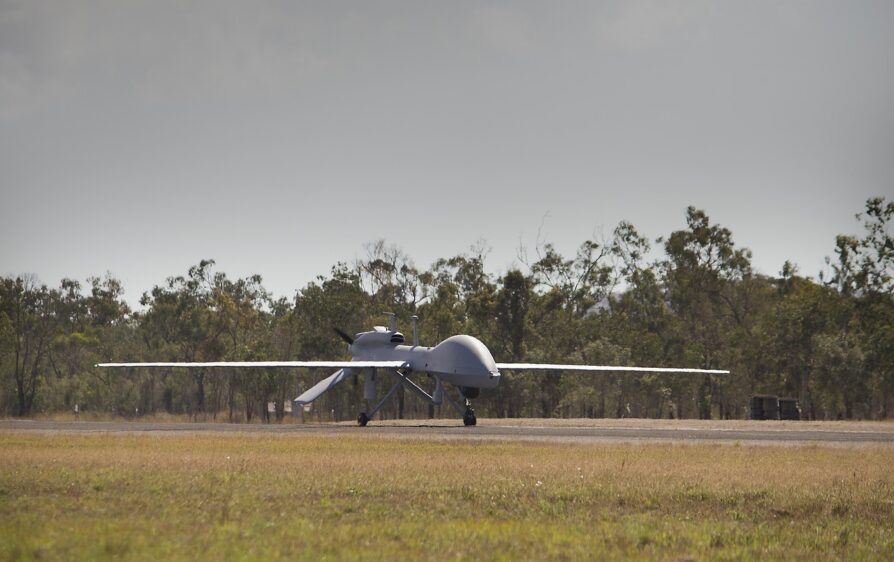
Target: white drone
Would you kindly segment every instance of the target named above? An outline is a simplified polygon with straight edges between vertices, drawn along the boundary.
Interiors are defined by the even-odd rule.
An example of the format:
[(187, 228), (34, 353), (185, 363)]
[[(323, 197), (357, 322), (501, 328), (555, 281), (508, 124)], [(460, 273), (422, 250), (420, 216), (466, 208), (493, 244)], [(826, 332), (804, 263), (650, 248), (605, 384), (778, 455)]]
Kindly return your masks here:
[[(146, 367), (155, 368), (338, 368), (336, 372), (317, 383), (294, 400), (295, 407), (309, 404), (347, 378), (364, 371), (364, 398), (369, 405), (377, 399), (377, 369), (384, 369), (397, 376), (397, 381), (377, 404), (367, 412), (361, 412), (356, 421), (364, 427), (403, 383), (431, 404), (442, 405), (445, 396), (463, 415), (464, 426), (474, 426), (478, 422), (470, 401), (478, 397), (481, 389), (493, 389), (499, 384), (501, 370), (530, 370), (606, 372), (728, 374), (727, 370), (552, 364), (522, 363), (496, 363), (487, 347), (480, 340), (468, 335), (457, 335), (450, 337), (433, 347), (419, 346), (416, 325), (417, 317), (413, 316), (413, 345), (405, 345), (405, 337), (397, 328), (394, 314), (389, 313), (390, 327), (375, 326), (373, 330), (357, 334), (352, 338), (341, 330), (335, 330), (347, 343), (352, 357), (351, 361), (256, 361), (190, 362), (102, 363), (95, 366), (106, 368)], [(431, 395), (408, 377), (410, 372), (425, 373), (434, 378), (435, 386)], [(449, 383), (457, 388), (465, 403), (464, 412), (444, 389), (444, 383)]]

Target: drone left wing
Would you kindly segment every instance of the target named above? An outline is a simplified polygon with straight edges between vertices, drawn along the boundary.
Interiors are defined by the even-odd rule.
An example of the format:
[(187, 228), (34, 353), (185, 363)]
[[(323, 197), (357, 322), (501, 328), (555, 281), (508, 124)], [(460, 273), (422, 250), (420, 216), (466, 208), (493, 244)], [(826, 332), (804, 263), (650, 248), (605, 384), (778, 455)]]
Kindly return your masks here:
[(728, 370), (697, 369), (685, 368), (664, 368), (590, 365), (556, 364), (520, 363), (496, 363), (497, 368), (501, 370), (554, 370), (577, 371), (604, 372), (627, 372), (650, 373), (674, 373), (729, 374)]
[(225, 361), (223, 362), (139, 362), (117, 363), (99, 363), (94, 366), (102, 368), (131, 368), (135, 367), (156, 368), (340, 368), (407, 368), (407, 363), (403, 361)]

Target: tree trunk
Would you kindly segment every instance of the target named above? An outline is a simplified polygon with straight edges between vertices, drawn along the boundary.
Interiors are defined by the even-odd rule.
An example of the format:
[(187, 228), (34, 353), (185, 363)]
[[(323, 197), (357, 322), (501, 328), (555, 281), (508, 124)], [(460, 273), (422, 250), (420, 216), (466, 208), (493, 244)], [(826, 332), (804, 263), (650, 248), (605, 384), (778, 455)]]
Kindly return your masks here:
[(808, 419), (812, 420), (815, 419), (815, 414), (810, 397), (809, 386), (809, 368), (804, 368), (801, 373), (800, 381), (799, 400), (803, 411), (808, 415)]
[(205, 400), (204, 371), (201, 370), (194, 374), (194, 379), (197, 385), (196, 392), (196, 411), (204, 413), (205, 407)]
[(711, 408), (710, 389), (711, 385), (709, 375), (706, 376), (702, 383), (699, 387), (698, 394), (699, 418), (702, 419), (711, 419)]

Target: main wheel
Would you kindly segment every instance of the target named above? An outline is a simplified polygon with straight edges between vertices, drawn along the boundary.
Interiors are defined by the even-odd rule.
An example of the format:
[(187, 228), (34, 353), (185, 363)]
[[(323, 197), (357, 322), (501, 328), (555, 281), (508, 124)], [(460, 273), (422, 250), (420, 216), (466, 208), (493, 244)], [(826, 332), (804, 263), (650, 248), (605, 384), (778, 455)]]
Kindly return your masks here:
[(368, 422), (369, 422), (369, 418), (365, 412), (361, 412), (358, 417), (357, 420), (358, 426), (363, 427), (367, 426)]
[(471, 408), (468, 408), (464, 414), (463, 421), (465, 426), (475, 426), (477, 423), (477, 419), (474, 412)]

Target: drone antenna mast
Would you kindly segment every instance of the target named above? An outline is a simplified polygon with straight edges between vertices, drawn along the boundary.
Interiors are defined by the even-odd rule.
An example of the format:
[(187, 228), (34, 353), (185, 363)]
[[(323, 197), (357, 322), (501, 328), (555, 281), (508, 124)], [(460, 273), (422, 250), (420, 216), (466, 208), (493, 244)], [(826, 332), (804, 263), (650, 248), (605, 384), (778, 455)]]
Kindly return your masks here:
[(389, 331), (394, 332), (398, 331), (397, 330), (396, 317), (395, 313), (391, 312), (386, 312), (383, 314), (389, 317)]
[(411, 318), (412, 322), (412, 327), (413, 343), (414, 347), (419, 345), (419, 341), (417, 329), (417, 324), (418, 316), (414, 314)]

